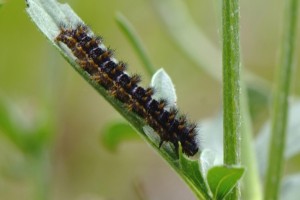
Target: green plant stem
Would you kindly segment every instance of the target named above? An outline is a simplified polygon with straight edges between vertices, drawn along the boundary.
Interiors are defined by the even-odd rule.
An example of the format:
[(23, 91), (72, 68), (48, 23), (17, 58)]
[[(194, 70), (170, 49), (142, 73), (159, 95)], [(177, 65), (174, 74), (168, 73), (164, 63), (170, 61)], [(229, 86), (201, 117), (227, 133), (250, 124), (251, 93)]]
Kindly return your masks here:
[(126, 36), (134, 48), (136, 52), (140, 58), (148, 74), (152, 75), (154, 74), (156, 70), (153, 65), (147, 53), (146, 49), (143, 45), (140, 38), (134, 28), (131, 24), (126, 18), (125, 16), (120, 13), (117, 13), (116, 17), (116, 21), (118, 25), (123, 32)]
[(285, 12), (283, 38), (283, 42), (281, 48), (281, 55), (279, 65), (277, 69), (276, 80), (276, 84), (274, 90), (273, 110), (272, 120), (271, 139), (269, 149), (269, 156), (265, 186), (265, 199), (278, 199), (280, 184), (282, 176), (283, 171), (284, 157), (284, 152), (286, 140), (286, 128), (287, 124), (288, 104), (288, 96), (290, 88), (291, 81), (292, 67), (294, 58), (294, 54), (296, 41), (296, 29), (298, 9), (298, 0), (286, 0)]
[[(192, 17), (184, 2), (180, 0), (153, 0), (160, 15), (164, 22), (166, 28), (169, 32), (171, 37), (182, 51), (184, 53), (211, 77), (218, 81), (222, 80), (221, 74), (220, 74), (222, 62), (221, 53), (202, 32), (202, 31)], [(255, 75), (243, 68), (244, 81), (241, 82), (242, 86), (241, 100), (242, 120), (243, 121), (242, 128), (242, 155), (245, 159), (241, 160), (244, 166), (245, 164), (247, 171), (244, 176), (243, 182), (245, 190), (243, 196), (245, 199), (254, 200), (258, 200), (262, 199), (262, 195), (260, 187), (260, 182), (256, 162), (255, 152), (252, 143), (252, 137), (253, 133), (252, 128), (252, 124), (249, 111), (248, 102), (247, 90), (253, 89), (263, 96), (268, 96), (269, 90), (269, 84)], [(217, 11), (221, 11), (222, 3), (220, 0), (216, 0), (215, 3), (218, 7)], [(218, 18), (218, 24), (221, 24), (221, 12), (218, 12), (220, 16)], [(213, 55), (214, 59), (210, 59), (207, 55)], [(188, 33), (183, 30), (189, 30)]]
[[(240, 164), (240, 157), (241, 149), (240, 151), (241, 128), (240, 103), (240, 53), (239, 30), (239, 0), (223, 0), (222, 15), (223, 49), (223, 89), (224, 125), (224, 164), (231, 165), (236, 165)], [(230, 194), (228, 199), (234, 200), (239, 198), (239, 190), (237, 185)]]
[(241, 112), (242, 122), (241, 132), (242, 136), (241, 143), (241, 156), (242, 164), (246, 167), (247, 171), (244, 176), (243, 181), (242, 199), (253, 200), (261, 200), (263, 195), (262, 194), (261, 187), (257, 165), (257, 162), (255, 154), (255, 150), (253, 146), (253, 139), (252, 135), (253, 135), (252, 123), (249, 111), (247, 91), (245, 84), (242, 80), (241, 82), (241, 87), (242, 91), (241, 96)]
[(35, 187), (35, 194), (33, 199), (38, 200), (45, 200), (49, 199), (49, 181), (50, 178), (49, 173), (49, 156), (46, 150), (40, 150), (42, 151), (35, 153), (37, 154), (31, 154), (27, 157), (30, 162), (31, 174), (32, 179)]

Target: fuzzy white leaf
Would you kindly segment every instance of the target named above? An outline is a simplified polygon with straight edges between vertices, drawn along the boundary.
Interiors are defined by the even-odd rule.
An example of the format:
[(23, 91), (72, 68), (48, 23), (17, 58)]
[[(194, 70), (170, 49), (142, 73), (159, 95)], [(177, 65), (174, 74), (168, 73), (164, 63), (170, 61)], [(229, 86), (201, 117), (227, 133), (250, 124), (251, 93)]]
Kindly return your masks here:
[(201, 153), (199, 161), (199, 165), (201, 166), (201, 171), (203, 175), (203, 177), (206, 177), (209, 170), (211, 168), (216, 165), (217, 165), (216, 154), (212, 150), (208, 149), (204, 149)]
[(216, 157), (216, 164), (222, 164), (223, 158), (223, 120), (222, 113), (219, 113), (218, 115), (211, 119), (204, 120), (199, 123), (200, 134), (198, 134), (199, 139), (201, 146), (202, 149), (209, 149), (214, 152), (214, 153)]
[(54, 0), (27, 0), (27, 12), (31, 18), (42, 32), (45, 34), (50, 41), (53, 41), (60, 31), (60, 25), (62, 24), (70, 26), (70, 27), (78, 25), (80, 23), (82, 24), (83, 22), (73, 11), (67, 4), (61, 4)]
[(154, 98), (157, 99), (163, 99), (167, 100), (168, 104), (168, 105), (166, 108), (168, 109), (172, 107), (176, 107), (177, 98), (175, 88), (173, 83), (171, 79), (164, 69), (159, 69), (153, 76), (151, 81), (151, 85), (154, 89), (155, 91)]

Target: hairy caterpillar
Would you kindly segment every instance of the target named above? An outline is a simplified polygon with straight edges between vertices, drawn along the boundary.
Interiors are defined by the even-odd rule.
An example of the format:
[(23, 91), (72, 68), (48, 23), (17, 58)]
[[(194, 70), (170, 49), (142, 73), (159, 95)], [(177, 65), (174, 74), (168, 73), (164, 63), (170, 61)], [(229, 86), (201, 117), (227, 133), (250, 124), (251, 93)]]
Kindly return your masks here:
[(61, 25), (61, 30), (59, 34), (56, 38), (56, 41), (64, 43), (72, 52), (77, 59), (77, 62), (90, 76), (94, 80), (109, 91), (109, 93), (127, 106), (127, 108), (135, 113), (145, 120), (148, 125), (151, 126), (160, 137), (160, 141), (159, 148), (165, 142), (171, 142), (174, 146), (177, 153), (180, 141), (183, 153), (189, 156), (195, 155), (199, 149), (196, 137), (196, 125), (192, 123), (189, 123), (185, 116), (179, 116), (177, 109), (166, 110), (166, 100), (157, 101), (153, 97), (154, 92), (153, 88), (144, 88), (138, 85), (140, 81), (140, 76), (136, 75), (129, 76), (125, 71), (126, 67), (125, 63), (116, 61), (113, 57), (112, 51), (104, 46), (100, 38), (91, 34), (87, 26), (80, 24), (73, 28), (68, 28), (67, 26)]

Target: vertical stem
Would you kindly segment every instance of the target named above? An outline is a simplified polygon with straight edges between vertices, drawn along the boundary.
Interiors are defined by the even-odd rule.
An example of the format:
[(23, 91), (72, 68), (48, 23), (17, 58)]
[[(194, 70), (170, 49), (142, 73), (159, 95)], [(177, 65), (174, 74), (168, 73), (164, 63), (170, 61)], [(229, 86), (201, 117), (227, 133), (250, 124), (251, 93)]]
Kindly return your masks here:
[(278, 199), (280, 184), (283, 170), (284, 158), (284, 152), (286, 140), (286, 129), (288, 109), (288, 96), (290, 88), (292, 67), (294, 58), (295, 45), (296, 35), (297, 13), (298, 9), (298, 0), (289, 0), (285, 1), (286, 2), (283, 34), (283, 42), (281, 47), (281, 51), (280, 64), (277, 69), (276, 80), (276, 84), (274, 90), (274, 94), (272, 124), (272, 133), (269, 150), (269, 158), (267, 171), (267, 175), (265, 185), (265, 199)]
[(261, 187), (258, 170), (257, 166), (257, 162), (255, 154), (255, 150), (253, 146), (253, 134), (252, 123), (249, 111), (248, 102), (248, 98), (247, 89), (245, 85), (245, 82), (241, 81), (241, 89), (243, 92), (241, 95), (241, 112), (242, 122), (241, 132), (242, 136), (241, 143), (241, 157), (242, 165), (245, 166), (247, 170), (243, 178), (243, 183), (242, 194), (241, 198), (249, 200), (262, 200), (262, 196), (263, 198)]
[(48, 155), (43, 148), (39, 150), (41, 151), (28, 155), (28, 160), (30, 161), (31, 175), (33, 183), (35, 187), (35, 193), (33, 198), (31, 199), (38, 200), (47, 200), (50, 198), (49, 195), (49, 185), (50, 187), (49, 181), (50, 177), (49, 176), (49, 159)]
[[(224, 123), (224, 163), (228, 165), (235, 165), (240, 164), (240, 149), (241, 127), (240, 104), (240, 53), (239, 30), (239, 0), (224, 0), (222, 7), (222, 21), (223, 43), (223, 91)], [(227, 199), (239, 199), (239, 190), (237, 185)]]

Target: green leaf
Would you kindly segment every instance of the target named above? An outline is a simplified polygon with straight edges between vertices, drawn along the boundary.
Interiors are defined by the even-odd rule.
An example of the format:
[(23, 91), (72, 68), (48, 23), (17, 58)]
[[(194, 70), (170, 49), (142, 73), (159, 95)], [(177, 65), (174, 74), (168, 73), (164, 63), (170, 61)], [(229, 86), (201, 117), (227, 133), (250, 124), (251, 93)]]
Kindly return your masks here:
[(180, 166), (183, 172), (183, 175), (187, 177), (190, 182), (192, 183), (191, 186), (194, 186), (190, 188), (196, 187), (194, 188), (198, 190), (193, 191), (200, 197), (204, 199), (211, 199), (211, 195), (208, 187), (205, 180), (203, 175), (200, 171), (200, 169), (199, 162), (196, 160), (191, 160), (184, 155), (181, 150), (181, 145), (179, 151), (180, 162)]
[[(209, 160), (212, 159), (209, 154), (213, 153), (216, 158), (213, 165), (221, 165), (223, 162), (223, 134), (222, 136), (223, 128), (223, 120), (222, 113), (220, 112), (211, 119), (201, 121), (199, 127), (201, 127), (201, 140), (205, 141), (202, 145), (202, 149), (204, 149), (200, 157), (201, 160), (204, 156), (205, 162), (201, 161), (202, 170), (204, 171), (203, 174), (205, 174), (205, 170), (209, 170), (207, 169), (212, 166), (211, 165)], [(259, 179), (259, 175), (257, 171), (257, 167), (256, 163), (247, 152), (245, 137), (241, 137), (243, 138), (242, 153), (244, 160), (241, 164), (248, 170), (243, 179), (243, 185), (241, 193), (242, 195), (242, 199), (253, 199), (258, 200), (262, 199), (262, 195), (260, 189), (261, 188)], [(204, 152), (209, 148), (210, 152)], [(249, 139), (249, 143), (253, 141)], [(254, 150), (252, 154), (255, 156)], [(206, 164), (210, 166), (205, 166)], [(245, 126), (245, 120), (244, 123)], [(252, 145), (252, 143), (249, 144)], [(255, 170), (255, 172), (252, 171)]]
[(140, 138), (136, 132), (128, 123), (122, 122), (117, 122), (115, 123), (107, 124), (103, 131), (101, 137), (101, 141), (105, 147), (109, 150), (113, 152), (117, 150), (118, 146), (123, 142), (127, 141), (140, 139)]
[(208, 172), (207, 179), (209, 186), (212, 192), (214, 197), (213, 199), (220, 200), (225, 198), (229, 193), (237, 184), (238, 182), (241, 178), (244, 173), (245, 169), (244, 168), (220, 166), (218, 166), (211, 168)]

